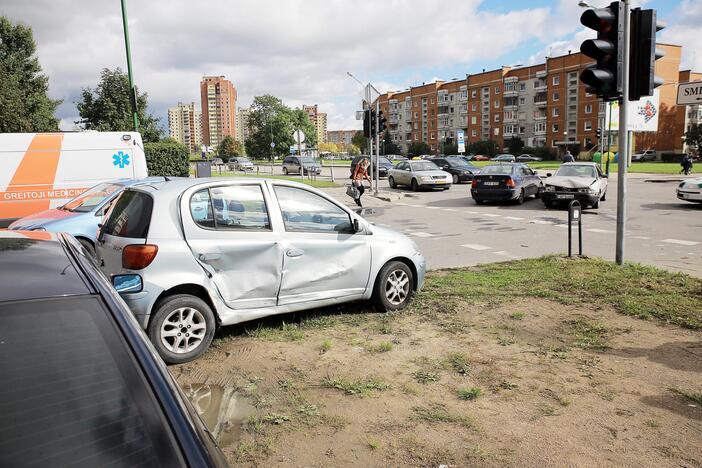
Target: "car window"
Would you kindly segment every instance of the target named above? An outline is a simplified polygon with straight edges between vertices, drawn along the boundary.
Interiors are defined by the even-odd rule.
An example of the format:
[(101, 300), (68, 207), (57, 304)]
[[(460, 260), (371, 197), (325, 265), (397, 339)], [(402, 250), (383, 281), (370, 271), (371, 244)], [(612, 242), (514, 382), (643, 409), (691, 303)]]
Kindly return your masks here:
[(152, 213), (153, 203), (151, 196), (142, 192), (127, 190), (114, 202), (110, 214), (103, 231), (106, 234), (118, 237), (145, 239), (147, 235)]
[(295, 232), (353, 233), (350, 215), (337, 205), (322, 197), (305, 189), (276, 185), (274, 189), (279, 203), (286, 231)]
[(237, 230), (241, 229), (248, 230), (271, 230), (267, 208), (260, 185), (231, 185), (233, 186), (214, 187), (198, 191), (191, 197), (190, 204), (191, 215), (196, 223), (202, 227), (210, 229)]
[(3, 384), (0, 388), (0, 428), (4, 429), (0, 442), (0, 466), (184, 466), (178, 448), (157, 402), (140, 369), (100, 300), (95, 295), (37, 301), (0, 304), (0, 342), (2, 346), (2, 374)]
[(511, 165), (493, 165), (491, 166), (487, 166), (482, 169), (481, 174), (496, 174), (507, 175), (511, 174), (513, 169)]
[(84, 192), (80, 195), (65, 204), (59, 208), (66, 211), (86, 213), (91, 211), (107, 198), (124, 187), (121, 185), (108, 183), (104, 183), (93, 187)]
[(400, 162), (396, 167), (396, 169), (401, 170), (406, 170), (407, 168), (407, 164), (403, 162)]
[(414, 161), (410, 163), (410, 164), (413, 171), (427, 171), (438, 170), (438, 169), (437, 165), (430, 161)]

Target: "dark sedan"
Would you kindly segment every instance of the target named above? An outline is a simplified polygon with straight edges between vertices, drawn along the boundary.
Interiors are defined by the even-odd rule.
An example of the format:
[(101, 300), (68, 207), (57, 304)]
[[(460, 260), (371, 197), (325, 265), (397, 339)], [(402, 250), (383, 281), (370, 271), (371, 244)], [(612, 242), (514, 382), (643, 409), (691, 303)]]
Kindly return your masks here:
[[(0, 234), (0, 335), (2, 385), (0, 389), (0, 427), (5, 434), (0, 440), (0, 466), (146, 466), (190, 467), (228, 466), (224, 456), (142, 332), (130, 311), (77, 241), (69, 235), (32, 231), (8, 231)], [(139, 286), (138, 274), (115, 279), (120, 286), (134, 288)]]
[(466, 182), (472, 182), (474, 175), (480, 172), (479, 168), (466, 162), (463, 158), (448, 156), (446, 157), (438, 157), (431, 159), (438, 167), (452, 175), (453, 184), (456, 184)]
[(517, 163), (492, 165), (484, 167), (479, 175), (474, 176), (471, 188), (471, 194), (477, 205), (487, 201), (511, 201), (521, 204), (529, 196), (538, 197), (542, 187), (541, 179), (534, 171), (525, 164)]

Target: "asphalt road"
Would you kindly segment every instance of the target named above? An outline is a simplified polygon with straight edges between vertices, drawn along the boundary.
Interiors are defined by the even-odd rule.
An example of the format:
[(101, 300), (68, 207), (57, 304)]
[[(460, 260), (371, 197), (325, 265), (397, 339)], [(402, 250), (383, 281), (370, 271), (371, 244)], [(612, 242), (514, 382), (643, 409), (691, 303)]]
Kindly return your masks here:
[[(413, 237), (424, 253), (431, 269), (463, 266), (567, 252), (567, 209), (546, 209), (540, 200), (530, 199), (520, 206), (507, 204), (476, 205), (470, 196), (470, 185), (455, 185), (449, 191), (430, 191), (416, 193), (400, 190), (406, 195), (398, 201), (388, 203), (366, 196), (365, 207), (361, 214), (372, 222), (393, 228)], [(649, 264), (702, 277), (702, 204), (683, 203), (678, 201), (675, 195), (676, 182), (669, 177), (639, 176), (629, 180), (628, 223), (625, 256), (626, 260)], [(617, 183), (615, 174), (610, 180), (607, 200), (601, 203), (598, 210), (586, 209), (583, 216), (583, 238), (584, 254), (614, 260), (616, 224), (616, 195)], [(334, 195), (353, 205), (340, 188)], [(381, 181), (381, 190), (392, 192), (385, 181)], [(577, 248), (577, 231), (573, 229), (574, 252)]]

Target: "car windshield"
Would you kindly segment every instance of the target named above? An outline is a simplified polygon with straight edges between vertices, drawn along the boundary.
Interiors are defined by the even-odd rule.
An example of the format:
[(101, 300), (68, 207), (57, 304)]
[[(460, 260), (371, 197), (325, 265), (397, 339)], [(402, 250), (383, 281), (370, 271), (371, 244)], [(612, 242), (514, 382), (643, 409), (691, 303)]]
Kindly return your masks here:
[(438, 170), (438, 166), (432, 162), (428, 161), (411, 161), (410, 164), (412, 171), (427, 171)]
[(596, 173), (594, 166), (578, 165), (564, 165), (559, 168), (555, 175), (559, 177), (577, 177), (596, 178)]
[(497, 174), (508, 175), (512, 173), (512, 165), (493, 165), (491, 166), (486, 166), (481, 172), (481, 174)]
[(379, 164), (392, 164), (392, 163), (388, 158), (384, 157), (379, 157)]
[(97, 206), (101, 204), (104, 200), (112, 195), (117, 191), (123, 188), (123, 186), (118, 184), (102, 183), (89, 189), (77, 197), (69, 201), (59, 208), (62, 210), (74, 212), (90, 212)]
[(315, 160), (310, 157), (304, 157), (302, 158), (301, 159), (302, 163), (307, 164), (315, 164)]
[(238, 162), (243, 163), (252, 162), (247, 158), (238, 158)]

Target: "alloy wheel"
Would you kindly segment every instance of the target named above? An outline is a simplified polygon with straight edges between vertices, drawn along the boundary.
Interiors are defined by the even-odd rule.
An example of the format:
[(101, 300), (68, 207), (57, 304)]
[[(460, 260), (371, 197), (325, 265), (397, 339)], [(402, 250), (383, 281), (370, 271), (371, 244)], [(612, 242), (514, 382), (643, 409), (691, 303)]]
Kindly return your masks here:
[(391, 272), (388, 276), (384, 287), (386, 298), (391, 304), (396, 306), (402, 304), (408, 297), (410, 290), (409, 278), (405, 271), (398, 269)]
[(174, 310), (165, 318), (161, 326), (160, 333), (162, 343), (165, 348), (174, 353), (180, 354), (189, 353), (201, 345), (206, 334), (206, 330), (207, 326), (204, 317), (200, 311), (191, 307), (183, 307)]

